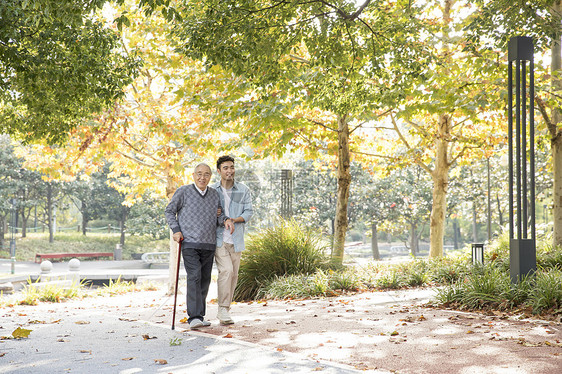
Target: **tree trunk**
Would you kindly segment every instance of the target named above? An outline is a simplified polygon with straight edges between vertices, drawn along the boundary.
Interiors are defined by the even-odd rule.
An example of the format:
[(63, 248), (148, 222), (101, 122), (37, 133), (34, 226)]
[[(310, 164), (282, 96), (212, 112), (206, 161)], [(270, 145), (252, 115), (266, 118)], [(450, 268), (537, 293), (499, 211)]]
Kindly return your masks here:
[(436, 137), (436, 143), (437, 149), (435, 163), (435, 167), (432, 173), (433, 187), (433, 196), (432, 209), (430, 219), (430, 249), (429, 258), (443, 257), (443, 246), (444, 230), (446, 210), (446, 198), (448, 182), (448, 173), (450, 166), (447, 153), (448, 139), (450, 139), (450, 119), (448, 115), (440, 115), (438, 127), (438, 133)]
[(348, 203), (351, 180), (350, 165), (349, 134), (349, 127), (347, 121), (347, 116), (343, 116), (338, 119), (338, 159), (337, 178), (338, 182), (337, 191), (337, 197), (335, 219), (334, 243), (332, 251), (332, 262), (336, 265), (341, 265), (343, 262), (345, 239), (348, 225), (347, 214)]
[(0, 214), (0, 248), (3, 248), (5, 240), (6, 225), (6, 221), (5, 216)]
[(82, 235), (85, 236), (86, 236), (87, 232), (87, 228), (89, 220), (87, 203), (85, 201), (81, 201), (81, 205), (80, 209), (82, 214)]
[[(553, 188), (553, 246), (562, 245), (562, 135), (557, 125), (562, 122), (562, 112), (557, 105), (552, 110), (552, 117), (551, 119), (552, 125), (556, 132), (556, 136), (552, 138), (551, 143), (554, 175)], [(562, 80), (557, 76), (562, 69), (561, 46), (561, 22), (562, 2), (559, 0), (552, 5), (552, 14), (555, 20), (555, 28), (557, 35), (553, 38), (553, 42), (551, 46), (551, 79), (552, 91), (560, 93), (562, 90)]]
[(119, 222), (120, 226), (120, 243), (122, 248), (124, 248), (125, 242), (126, 221), (127, 221), (129, 210), (130, 209), (122, 205), (122, 211), (121, 218)]
[(459, 248), (458, 243), (458, 232), (457, 228), (458, 226), (457, 219), (454, 219), (453, 222), (453, 246), (456, 251)]
[(477, 221), (477, 216), (476, 203), (474, 200), (472, 203), (472, 228), (473, 242), (476, 243), (478, 242)]
[(416, 253), (418, 252), (417, 240), (416, 229), (416, 225), (414, 222), (410, 222), (410, 252), (413, 257), (416, 257)]
[(501, 207), (501, 203), (500, 201), (499, 194), (496, 194), (496, 201), (498, 213), (498, 219), (500, 227), (503, 227), (504, 223), (503, 215)]
[(47, 221), (49, 233), (49, 243), (53, 243), (54, 241), (54, 235), (53, 206), (53, 199), (52, 186), (50, 182), (49, 181), (47, 188), (47, 205), (46, 209), (47, 217)]
[(27, 229), (28, 216), (26, 216), (25, 211), (23, 208), (21, 212), (22, 226), (22, 232), (21, 237), (24, 238), (26, 237)]
[(372, 236), (371, 243), (373, 258), (375, 260), (380, 260), (380, 254), (378, 245), (377, 230), (377, 222), (373, 223), (372, 224), (371, 228), (372, 232)]

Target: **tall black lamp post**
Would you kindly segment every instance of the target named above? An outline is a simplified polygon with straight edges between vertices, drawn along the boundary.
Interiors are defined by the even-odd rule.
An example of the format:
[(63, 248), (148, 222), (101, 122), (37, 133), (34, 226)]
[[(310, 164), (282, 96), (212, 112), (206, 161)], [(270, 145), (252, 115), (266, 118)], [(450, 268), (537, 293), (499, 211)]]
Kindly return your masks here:
[[(510, 39), (508, 45), (508, 118), (509, 164), (509, 202), (510, 266), (510, 274), (512, 283), (517, 283), (524, 277), (534, 273), (536, 269), (535, 197), (534, 113), (534, 77), (533, 42), (531, 37), (518, 36)], [(515, 89), (515, 115), (513, 111), (513, 97)], [(513, 70), (515, 64), (515, 86), (513, 79)], [(514, 183), (516, 195), (514, 200)], [(527, 143), (527, 133), (530, 137)]]

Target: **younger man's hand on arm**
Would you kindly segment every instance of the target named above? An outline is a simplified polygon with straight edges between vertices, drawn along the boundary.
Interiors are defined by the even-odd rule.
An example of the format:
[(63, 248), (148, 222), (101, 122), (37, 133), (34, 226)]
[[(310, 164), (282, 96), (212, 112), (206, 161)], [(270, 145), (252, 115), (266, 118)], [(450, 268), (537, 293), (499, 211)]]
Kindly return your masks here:
[(224, 224), (226, 229), (230, 230), (231, 235), (234, 231), (234, 224), (233, 220), (229, 218), (230, 219), (225, 220)]

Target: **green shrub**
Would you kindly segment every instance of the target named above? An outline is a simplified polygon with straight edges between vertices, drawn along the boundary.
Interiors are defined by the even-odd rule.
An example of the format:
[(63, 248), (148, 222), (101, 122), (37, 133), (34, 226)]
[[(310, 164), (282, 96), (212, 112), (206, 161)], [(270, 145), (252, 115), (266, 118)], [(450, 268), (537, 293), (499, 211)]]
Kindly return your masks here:
[(352, 269), (346, 269), (342, 271), (331, 271), (329, 279), (329, 288), (332, 290), (342, 290), (355, 291), (362, 288), (362, 283), (359, 278), (355, 269), (351, 268)]
[(551, 309), (560, 309), (562, 306), (562, 272), (557, 269), (546, 271), (541, 271), (536, 273), (534, 290), (529, 295), (528, 305), (532, 306), (534, 313), (539, 313)]
[(376, 286), (381, 288), (390, 289), (398, 289), (404, 287), (405, 283), (403, 278), (401, 277), (400, 272), (395, 269), (390, 268), (386, 271), (382, 272), (380, 276), (376, 280)]
[(442, 258), (432, 259), (428, 261), (428, 277), (430, 280), (439, 284), (453, 284), (465, 277), (468, 272), (469, 265), (466, 259), (462, 258), (454, 259), (443, 257)]
[(21, 305), (36, 305), (40, 302), (61, 302), (70, 299), (83, 297), (82, 283), (73, 284), (69, 287), (61, 287), (60, 285), (52, 284), (47, 284), (40, 287), (33, 286), (31, 283), (23, 287), (22, 297), (17, 303)]
[(518, 283), (514, 284), (510, 283), (506, 288), (503, 294), (501, 295), (503, 299), (499, 309), (507, 309), (516, 307), (524, 303), (529, 297), (532, 293), (534, 289), (534, 276), (529, 276), (527, 277), (523, 277)]
[(440, 303), (447, 304), (456, 303), (460, 303), (464, 296), (464, 290), (461, 283), (454, 283), (445, 287), (437, 289), (437, 293), (435, 299)]
[(562, 269), (562, 249), (559, 247), (554, 247), (550, 244), (545, 244), (537, 249), (537, 267), (544, 269)]
[(265, 287), (277, 277), (287, 275), (314, 274), (319, 269), (328, 269), (329, 259), (325, 256), (326, 246), (318, 232), (303, 226), (293, 220), (283, 221), (277, 226), (265, 229), (261, 232), (251, 236), (242, 257), (239, 273), (239, 278), (234, 297), (238, 301), (242, 300), (255, 299), (260, 289)]
[(494, 266), (488, 266), (473, 266), (473, 272), (467, 276), (463, 284), (464, 288), (464, 293), (461, 301), (463, 305), (473, 309), (479, 309), (493, 305), (499, 305), (502, 300), (502, 295), (505, 295), (507, 290), (509, 290), (510, 281), (509, 274), (501, 270)]
[(260, 289), (257, 294), (257, 298), (277, 299), (315, 297), (318, 296), (324, 296), (333, 293), (329, 285), (330, 278), (327, 272), (320, 270), (313, 275), (288, 275), (280, 277), (277, 277), (265, 287)]

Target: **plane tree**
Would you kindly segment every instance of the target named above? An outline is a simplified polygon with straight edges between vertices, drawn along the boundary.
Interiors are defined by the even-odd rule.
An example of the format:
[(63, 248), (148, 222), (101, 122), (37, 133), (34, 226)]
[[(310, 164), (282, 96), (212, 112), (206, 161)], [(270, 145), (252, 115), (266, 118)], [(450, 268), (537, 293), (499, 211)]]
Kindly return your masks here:
[[(401, 85), (407, 77), (417, 75), (430, 58), (419, 39), (416, 17), (424, 5), (414, 5), (409, 1), (337, 1), (234, 1), (213, 0), (202, 2), (179, 1), (175, 8), (183, 19), (175, 24), (173, 32), (183, 43), (181, 47), (185, 54), (205, 61), (210, 68), (218, 66), (233, 74), (224, 87), (233, 87), (235, 91), (226, 90), (207, 104), (216, 109), (216, 122), (227, 126), (245, 142), (250, 142), (265, 155), (270, 154), (280, 156), (288, 149), (300, 148), (311, 158), (318, 150), (327, 151), (332, 158), (337, 171), (337, 196), (332, 260), (336, 263), (342, 263), (344, 241), (348, 225), (347, 212), (351, 178), (350, 166), (355, 150), (361, 149), (361, 136), (357, 129), (370, 119), (376, 118), (381, 112), (380, 98), (386, 86), (382, 83)], [(391, 71), (401, 71), (393, 76), (402, 76), (390, 83)]]

